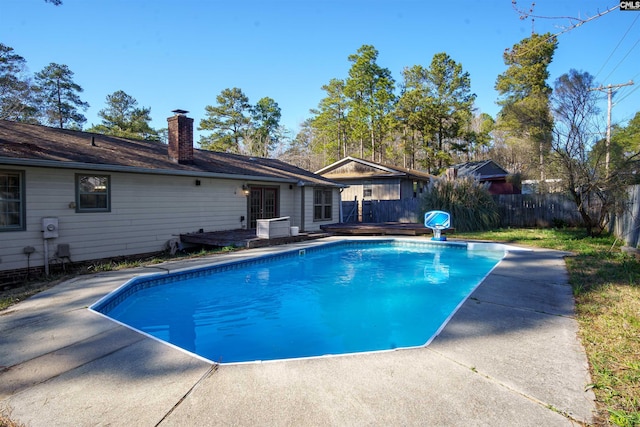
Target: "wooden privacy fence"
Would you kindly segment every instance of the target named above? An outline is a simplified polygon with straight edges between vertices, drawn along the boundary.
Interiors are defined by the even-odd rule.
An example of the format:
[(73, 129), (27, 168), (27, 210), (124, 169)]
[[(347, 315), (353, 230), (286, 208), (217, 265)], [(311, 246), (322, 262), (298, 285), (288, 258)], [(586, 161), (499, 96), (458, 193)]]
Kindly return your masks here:
[(420, 212), (420, 202), (418, 198), (410, 198), (399, 200), (386, 200), (368, 201), (370, 204), (370, 212), (371, 222), (390, 222), (413, 223), (421, 223), (424, 212)]
[(359, 204), (357, 200), (351, 201), (341, 201), (342, 207), (342, 217), (341, 222), (348, 223), (354, 223), (359, 222)]
[[(545, 227), (558, 224), (577, 225), (581, 223), (581, 219), (573, 203), (565, 196), (553, 194), (546, 195), (506, 195), (494, 196), (499, 208), (501, 220), (500, 227)], [(343, 202), (343, 222), (349, 222), (377, 223), (384, 222), (421, 223), (424, 215), (418, 198), (397, 200), (371, 200)]]
[[(560, 194), (532, 194), (530, 195), (497, 195), (493, 197), (497, 204), (501, 220), (500, 227), (539, 227), (562, 226), (582, 226), (582, 220), (574, 202), (567, 196)], [(343, 216), (343, 222), (379, 223), (384, 222), (422, 223), (424, 213), (418, 198), (399, 200), (380, 200), (348, 201), (342, 202)], [(614, 234), (625, 241), (628, 246), (637, 247), (640, 241), (640, 185), (629, 187), (629, 198), (623, 214), (613, 218), (610, 229)], [(452, 219), (455, 227), (455, 218)]]
[(640, 242), (640, 185), (630, 186), (628, 190), (628, 200), (623, 213), (614, 217), (611, 226), (611, 230), (615, 235), (623, 240), (627, 246), (638, 247)]
[(499, 195), (493, 196), (498, 206), (501, 221), (500, 227), (544, 227), (565, 225), (574, 226), (582, 224), (582, 220), (574, 202), (564, 195), (560, 194), (537, 194), (519, 195), (516, 194), (512, 195)]
[(394, 200), (366, 200), (342, 201), (343, 222), (350, 223), (356, 222), (369, 223), (391, 222), (412, 223), (421, 223), (423, 214), (420, 210), (420, 206), (419, 199), (415, 198), (410, 199)]
[[(501, 226), (524, 227), (544, 227), (562, 225), (579, 226), (583, 224), (575, 203), (566, 196), (558, 194), (546, 194), (542, 195), (505, 195), (495, 196), (500, 212), (501, 220)], [(640, 184), (628, 187), (628, 198), (625, 204), (622, 214), (613, 215), (609, 225), (609, 231), (625, 242), (626, 246), (638, 247), (640, 240)], [(596, 211), (601, 207), (595, 203), (591, 208)]]

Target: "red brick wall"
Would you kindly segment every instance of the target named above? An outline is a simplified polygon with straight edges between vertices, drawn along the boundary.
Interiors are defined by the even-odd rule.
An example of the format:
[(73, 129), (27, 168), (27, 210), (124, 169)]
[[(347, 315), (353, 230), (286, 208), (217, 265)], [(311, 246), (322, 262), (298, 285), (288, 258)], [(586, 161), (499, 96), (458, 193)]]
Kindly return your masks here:
[(173, 162), (180, 163), (193, 163), (193, 119), (181, 114), (179, 114), (168, 118), (168, 153), (169, 157)]

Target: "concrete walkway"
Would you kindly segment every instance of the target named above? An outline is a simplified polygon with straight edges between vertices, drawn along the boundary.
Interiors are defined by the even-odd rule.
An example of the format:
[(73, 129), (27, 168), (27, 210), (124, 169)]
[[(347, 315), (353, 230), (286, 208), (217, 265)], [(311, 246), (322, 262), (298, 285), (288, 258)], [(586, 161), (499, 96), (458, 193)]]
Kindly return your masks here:
[[(27, 426), (68, 426), (119, 425), (152, 426), (218, 425), (315, 426), (429, 425), (448, 426), (574, 426), (591, 422), (595, 396), (584, 388), (590, 383), (585, 353), (578, 339), (572, 296), (561, 252), (542, 250), (510, 252), (461, 307), (439, 336), (426, 348), (346, 356), (218, 366), (130, 330), (88, 310), (88, 306), (135, 275), (149, 273), (146, 268), (76, 277), (0, 313), (0, 408)], [(213, 258), (165, 264), (155, 268), (172, 270), (251, 255), (318, 244), (314, 242), (239, 252)]]

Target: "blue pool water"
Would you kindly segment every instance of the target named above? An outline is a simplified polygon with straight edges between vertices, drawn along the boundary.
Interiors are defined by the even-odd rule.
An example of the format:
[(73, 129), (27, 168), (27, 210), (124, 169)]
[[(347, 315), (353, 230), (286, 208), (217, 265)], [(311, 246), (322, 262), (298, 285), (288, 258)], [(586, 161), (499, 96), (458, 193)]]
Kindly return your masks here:
[(190, 272), (139, 278), (94, 305), (93, 309), (127, 325), (215, 362), (225, 363), (280, 359), (383, 350), (426, 345), (458, 307), (504, 255), (504, 251), (467, 250), (466, 246), (384, 240), (379, 242), (350, 242), (325, 246)]

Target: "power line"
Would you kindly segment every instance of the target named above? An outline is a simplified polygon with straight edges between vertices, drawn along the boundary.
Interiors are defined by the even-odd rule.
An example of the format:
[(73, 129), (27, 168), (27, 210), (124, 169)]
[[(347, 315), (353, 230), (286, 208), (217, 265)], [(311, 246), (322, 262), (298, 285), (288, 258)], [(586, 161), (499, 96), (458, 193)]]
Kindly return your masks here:
[(616, 70), (629, 55), (634, 48), (640, 43), (640, 39), (638, 39), (635, 43), (628, 51), (625, 55), (618, 63), (613, 69), (607, 76), (604, 80), (607, 80)]
[(640, 15), (638, 15), (634, 20), (620, 40), (616, 46), (605, 61), (600, 69), (596, 74), (595, 77), (597, 77), (602, 71), (615, 52), (621, 44), (640, 17)]
[(636, 87), (617, 100), (614, 104), (615, 105), (619, 104), (627, 98), (637, 90), (638, 90), (640, 87)]
[[(630, 96), (636, 91), (640, 88), (640, 86), (637, 86), (624, 93), (625, 94), (620, 94), (620, 96), (614, 104), (614, 106), (619, 104), (629, 97)], [(639, 75), (640, 77), (640, 73), (639, 71), (636, 75), (632, 76), (631, 81), (634, 81)]]

